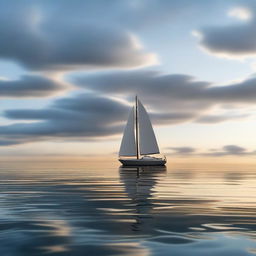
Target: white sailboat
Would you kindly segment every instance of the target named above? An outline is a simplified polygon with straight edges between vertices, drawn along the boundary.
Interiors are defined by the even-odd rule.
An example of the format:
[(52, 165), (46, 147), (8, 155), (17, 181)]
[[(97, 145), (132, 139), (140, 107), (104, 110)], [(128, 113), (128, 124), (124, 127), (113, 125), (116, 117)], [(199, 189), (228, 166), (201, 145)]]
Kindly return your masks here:
[(132, 108), (125, 128), (120, 148), (119, 155), (119, 161), (125, 166), (160, 166), (165, 165), (166, 161), (166, 157), (163, 158), (159, 157), (154, 157), (150, 155), (152, 155), (160, 153), (159, 149), (153, 129), (148, 115), (144, 107), (141, 103), (136, 96), (135, 103), (135, 107)]

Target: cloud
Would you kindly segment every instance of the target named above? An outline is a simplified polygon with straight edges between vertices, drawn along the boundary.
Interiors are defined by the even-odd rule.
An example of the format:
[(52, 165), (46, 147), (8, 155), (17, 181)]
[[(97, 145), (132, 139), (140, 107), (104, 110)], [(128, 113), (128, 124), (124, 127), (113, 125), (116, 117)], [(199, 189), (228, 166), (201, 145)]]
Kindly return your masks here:
[(113, 0), (108, 2), (101, 0), (94, 1), (68, 0), (57, 1), (47, 0), (26, 0), (26, 2), (2, 0), (0, 4), (0, 32), (1, 36), (0, 49), (0, 58), (13, 60), (32, 70), (69, 70), (85, 68), (133, 68), (157, 64), (157, 58), (155, 54), (147, 52), (143, 47), (137, 47), (141, 44), (135, 34), (143, 29), (159, 28), (163, 24), (169, 24), (173, 20), (181, 20), (185, 17), (193, 17), (198, 14), (202, 15), (202, 10), (206, 7), (216, 6), (216, 0), (212, 3), (201, 0), (195, 2), (190, 0), (170, 1), (159, 1), (155, 0), (141, 1), (123, 1)]
[(195, 30), (193, 34), (199, 38), (199, 42), (202, 48), (208, 52), (214, 55), (222, 57), (231, 58), (251, 58), (256, 56), (256, 17), (254, 16), (256, 9), (255, 4), (250, 6), (232, 8), (228, 13), (229, 16), (232, 16), (240, 19), (241, 21), (237, 23), (229, 25), (217, 26), (207, 26), (196, 31)]
[[(206, 81), (198, 81), (193, 77), (182, 74), (163, 74), (158, 71), (140, 70), (136, 71), (132, 70), (127, 71), (105, 72), (101, 71), (92, 75), (85, 75), (72, 80), (79, 86), (92, 92), (65, 98), (56, 101), (46, 109), (13, 109), (5, 112), (5, 117), (17, 121), (17, 123), (0, 127), (0, 140), (2, 145), (9, 145), (57, 138), (77, 138), (96, 139), (121, 133), (129, 106), (122, 101), (131, 102), (137, 93), (147, 107), (154, 122), (158, 124), (171, 124), (189, 121), (205, 123), (212, 123), (248, 117), (242, 114), (232, 115), (214, 112), (215, 107), (222, 107), (229, 103), (235, 106), (254, 104), (256, 89), (255, 85), (256, 77), (251, 77), (241, 82), (218, 87)], [(70, 71), (83, 68), (105, 68), (129, 69), (155, 64), (157, 59), (155, 54), (146, 52), (139, 40), (131, 31), (136, 31), (135, 25), (139, 23), (145, 25), (152, 15), (152, 24), (158, 19), (165, 18), (176, 10), (185, 10), (184, 4), (192, 1), (174, 1), (167, 3), (152, 0), (148, 2), (141, 1), (112, 1), (106, 6), (104, 1), (67, 1), (55, 2), (44, 0), (20, 2), (3, 0), (0, 4), (0, 31), (2, 39), (0, 43), (0, 58), (13, 60), (34, 71)], [(59, 83), (40, 76), (30, 75), (15, 81), (6, 81), (0, 80), (0, 96), (7, 97), (41, 97), (50, 95), (62, 87)], [(30, 120), (34, 122), (29, 123), (22, 120)], [(114, 97), (121, 100), (114, 100)]]
[(242, 147), (235, 145), (227, 145), (223, 147), (224, 151), (225, 151), (231, 154), (241, 154), (245, 153), (246, 149)]
[[(252, 76), (245, 80), (228, 85), (218, 86), (214, 86), (208, 82), (199, 81), (190, 76), (181, 74), (162, 74), (156, 71), (140, 70), (139, 71), (115, 72), (106, 72), (102, 74), (84, 75), (73, 79), (73, 82), (79, 86), (96, 92), (119, 97), (124, 97), (129, 100), (133, 100), (133, 97), (137, 94), (152, 112), (152, 117), (155, 113), (162, 114), (162, 121), (167, 120), (171, 117), (182, 121), (187, 120), (191, 121), (196, 120), (199, 122), (218, 122), (228, 120), (248, 117), (248, 115), (241, 114), (219, 113), (216, 115), (213, 108), (220, 107), (224, 107), (228, 104), (232, 104), (234, 108), (243, 105), (254, 105), (256, 93), (256, 78)], [(210, 111), (214, 112), (209, 114)]]
[[(147, 1), (141, 0), (111, 0), (106, 4), (105, 0), (89, 0), (85, 1), (77, 0), (70, 1), (70, 0), (55, 1), (49, 0), (37, 0), (36, 2), (32, 0), (26, 0), (26, 3), (30, 6), (35, 6), (40, 9), (47, 18), (52, 20), (61, 19), (65, 21), (65, 17), (68, 17), (68, 22), (74, 23), (74, 22), (78, 23), (99, 24), (103, 25), (108, 24), (125, 28), (131, 30), (152, 29), (152, 27), (158, 27), (160, 23), (166, 23), (169, 21), (180, 19), (183, 17), (193, 16), (194, 14), (201, 13), (205, 6), (211, 7), (216, 5), (217, 0), (213, 2), (207, 2), (204, 0), (197, 0), (195, 3), (190, 0), (176, 0), (170, 1), (148, 0)], [(59, 11), (61, 7), (61, 12)]]
[(24, 143), (28, 142), (62, 138), (81, 138), (92, 139), (119, 134), (123, 129), (123, 121), (125, 121), (130, 107), (117, 101), (95, 95), (96, 94), (82, 94), (78, 96), (60, 99), (47, 108), (46, 109), (32, 110), (27, 109), (11, 110), (5, 112), (5, 116), (10, 119), (21, 120), (34, 120), (34, 122), (20, 122), (10, 125), (0, 126), (0, 140), (4, 141), (0, 145), (7, 145)]
[(226, 145), (218, 149), (210, 149), (206, 151), (201, 151), (200, 153), (200, 150), (193, 147), (188, 146), (180, 147), (169, 147), (165, 149), (170, 150), (171, 151), (167, 154), (170, 155), (190, 156), (199, 157), (214, 157), (235, 156), (247, 156), (256, 155), (256, 149), (255, 151), (251, 151), (243, 147), (236, 145)]
[[(119, 134), (122, 132), (130, 107), (129, 102), (133, 102), (135, 94), (138, 94), (142, 101), (146, 105), (153, 122), (153, 124), (171, 124), (185, 122), (215, 123), (230, 120), (234, 120), (248, 117), (248, 114), (238, 113), (234, 113), (234, 108), (243, 104), (247, 106), (254, 105), (256, 93), (256, 78), (252, 77), (238, 83), (224, 86), (214, 86), (207, 82), (196, 81), (193, 77), (185, 75), (173, 75), (163, 74), (153, 71), (139, 70), (141, 71), (131, 71), (107, 72), (100, 74), (83, 76), (75, 79), (76, 84), (92, 93), (84, 93), (80, 95), (56, 100), (50, 106), (45, 109), (32, 110), (30, 109), (16, 109), (8, 110), (4, 112), (6, 118), (23, 121), (13, 124), (4, 126), (0, 126), (0, 139), (22, 143), (33, 141), (47, 140), (50, 138), (86, 138), (87, 140), (96, 139)], [(214, 108), (217, 106), (225, 108), (226, 104), (233, 104), (233, 110), (218, 111), (218, 114), (214, 114)], [(22, 120), (34, 121), (28, 123)]]
[[(86, 14), (78, 13), (81, 16), (68, 17), (58, 12), (58, 15), (53, 15), (56, 11), (55, 7), (61, 7), (61, 4), (56, 5), (56, 3), (51, 5), (46, 1), (27, 1), (27, 4), (22, 5), (16, 1), (15, 4), (11, 1), (2, 1), (0, 5), (0, 32), (1, 36), (0, 47), (0, 58), (14, 60), (32, 70), (54, 70), (69, 71), (79, 68), (132, 68), (155, 64), (157, 59), (155, 54), (145, 52), (136, 36), (126, 30), (108, 23), (100, 24), (99, 22), (91, 24), (86, 21)], [(77, 7), (73, 2), (73, 5)]]
[(18, 80), (0, 80), (0, 98), (3, 97), (17, 97), (21, 98), (26, 97), (43, 97), (51, 95), (65, 88), (65, 86), (53, 80), (37, 75), (24, 75)]
[(249, 151), (245, 148), (237, 145), (227, 145), (225, 146), (224, 146), (220, 149), (214, 149), (210, 150), (213, 152), (210, 152), (202, 154), (202, 155), (209, 156), (217, 156), (215, 157), (222, 156), (241, 156), (256, 155), (256, 151)]
[(178, 111), (174, 112), (169, 112), (168, 108), (166, 111), (167, 112), (149, 112), (150, 116), (151, 120), (152, 118), (153, 123), (164, 125), (167, 125), (180, 123), (190, 121), (192, 121), (198, 117), (198, 114), (194, 112), (180, 112)]
[(235, 114), (237, 115), (232, 114), (220, 115), (222, 114), (217, 115), (213, 115), (209, 114), (210, 115), (203, 115), (201, 116), (197, 119), (196, 120), (197, 123), (209, 123), (207, 124), (214, 123), (218, 123), (223, 122), (229, 120), (237, 120), (249, 117), (251, 115), (247, 114)]
[[(90, 89), (97, 92), (132, 99), (137, 94), (146, 103), (151, 102), (151, 107), (161, 111), (164, 108), (172, 106), (177, 108), (191, 109), (194, 105), (198, 106), (197, 102), (193, 101), (201, 91), (208, 86), (208, 83), (204, 82), (195, 81), (193, 77), (187, 75), (179, 74), (164, 75), (156, 71), (140, 70), (139, 71), (115, 72), (109, 72), (101, 74), (83, 75), (72, 80), (77, 85), (83, 88)], [(188, 101), (181, 104), (180, 99), (188, 99)]]
[(187, 147), (168, 147), (167, 149), (174, 151), (174, 153), (169, 153), (172, 154), (183, 155), (187, 155), (192, 154), (196, 152), (196, 149), (195, 148), (186, 146)]
[(245, 7), (234, 7), (236, 8), (232, 8), (228, 13), (228, 14), (230, 17), (234, 17), (242, 20), (248, 20), (252, 18), (252, 13), (250, 9)]
[[(18, 109), (6, 110), (3, 117), (17, 121), (16, 123), (9, 125), (4, 125), (0, 126), (0, 140), (4, 141), (0, 145), (4, 146), (44, 140), (65, 138), (68, 139), (77, 139), (94, 140), (106, 137), (120, 134), (123, 130), (131, 107), (124, 102), (101, 96), (94, 93), (85, 93), (77, 96), (59, 99), (57, 100), (48, 107), (44, 109)], [(192, 118), (192, 114), (153, 112), (149, 112), (153, 122), (160, 124), (167, 124), (180, 122)], [(26, 121), (34, 121), (32, 122), (23, 122)], [(18, 122), (20, 119), (22, 122)]]
[(4, 140), (0, 139), (0, 146), (7, 146), (21, 144), (21, 141), (11, 140)]

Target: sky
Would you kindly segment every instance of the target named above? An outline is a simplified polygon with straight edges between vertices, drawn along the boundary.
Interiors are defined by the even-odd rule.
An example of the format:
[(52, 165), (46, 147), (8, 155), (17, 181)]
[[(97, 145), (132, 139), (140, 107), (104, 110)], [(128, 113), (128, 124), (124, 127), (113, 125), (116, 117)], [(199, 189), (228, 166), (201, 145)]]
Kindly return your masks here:
[(255, 160), (256, 146), (254, 142), (256, 110), (256, 2), (247, 0), (111, 0), (59, 0), (1, 0), (0, 7), (0, 157), (71, 156), (88, 157), (92, 156), (117, 155), (122, 135), (129, 111), (137, 94), (149, 112), (162, 153), (171, 156), (194, 157), (246, 157)]

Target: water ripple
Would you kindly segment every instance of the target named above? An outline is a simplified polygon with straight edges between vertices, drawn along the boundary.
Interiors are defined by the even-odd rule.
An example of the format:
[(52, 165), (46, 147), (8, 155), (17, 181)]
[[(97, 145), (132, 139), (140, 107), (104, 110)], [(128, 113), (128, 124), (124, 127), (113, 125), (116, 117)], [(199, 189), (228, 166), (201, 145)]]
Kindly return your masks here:
[(225, 255), (229, 256), (244, 255), (255, 255), (256, 247), (255, 239), (256, 221), (256, 172), (253, 168), (241, 171), (226, 168), (215, 170), (185, 166), (177, 168), (117, 168), (74, 168), (70, 169), (32, 168), (0, 168), (0, 247), (1, 255), (91, 255), (203, 255)]

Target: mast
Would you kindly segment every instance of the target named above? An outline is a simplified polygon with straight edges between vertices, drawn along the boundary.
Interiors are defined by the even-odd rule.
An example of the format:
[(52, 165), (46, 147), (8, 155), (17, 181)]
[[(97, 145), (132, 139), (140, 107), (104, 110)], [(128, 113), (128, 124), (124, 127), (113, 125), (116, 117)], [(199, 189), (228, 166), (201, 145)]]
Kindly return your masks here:
[(136, 94), (135, 101), (135, 132), (136, 148), (136, 154), (138, 160), (139, 158), (139, 139), (138, 124), (138, 99)]

